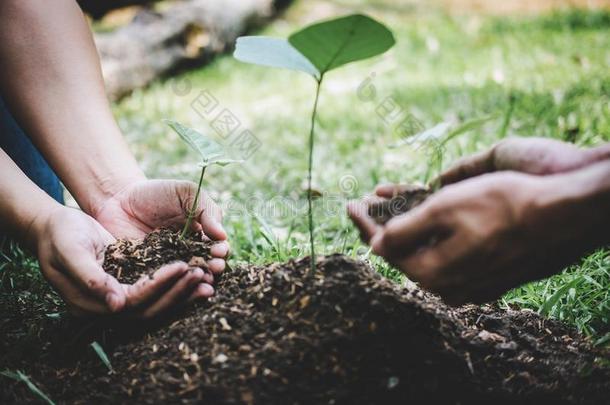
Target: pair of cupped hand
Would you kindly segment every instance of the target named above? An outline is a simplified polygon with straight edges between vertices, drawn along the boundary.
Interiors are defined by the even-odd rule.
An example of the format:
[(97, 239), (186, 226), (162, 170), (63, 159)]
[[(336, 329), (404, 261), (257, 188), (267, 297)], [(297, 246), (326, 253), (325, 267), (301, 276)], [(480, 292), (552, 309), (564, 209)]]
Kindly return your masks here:
[(34, 223), (35, 245), (42, 273), (52, 286), (57, 290), (73, 313), (83, 315), (117, 313), (131, 317), (149, 319), (190, 301), (213, 296), (214, 275), (224, 270), (229, 247), (226, 234), (221, 224), (222, 213), (218, 206), (203, 192), (192, 226), (194, 231), (203, 231), (204, 236), (216, 242), (211, 249), (212, 259), (207, 263), (209, 272), (199, 268), (189, 267), (185, 262), (177, 262), (166, 265), (157, 270), (152, 277), (145, 277), (133, 284), (123, 284), (102, 269), (105, 248), (117, 238), (142, 238), (157, 227), (181, 227), (196, 195), (197, 186), (190, 182), (165, 180), (144, 180), (133, 183), (105, 201), (101, 202), (90, 216), (78, 210), (60, 206), (45, 214)]
[(564, 190), (577, 190), (580, 186), (569, 174), (610, 157), (609, 145), (591, 149), (581, 149), (570, 144), (544, 138), (509, 138), (486, 151), (460, 160), (436, 180), (443, 187), (410, 212), (393, 218), (383, 226), (377, 224), (368, 215), (368, 204), (389, 198), (401, 191), (401, 186), (383, 185), (376, 187), (376, 197), (370, 197), (368, 201), (351, 203), (348, 207), (349, 215), (360, 230), (362, 240), (370, 245), (374, 253), (381, 256), (421, 286), (438, 294), (449, 304), (456, 305), (468, 302), (481, 303), (495, 299), (508, 290), (529, 281), (539, 279), (558, 272), (587, 252), (592, 245), (587, 244), (587, 240), (593, 240), (595, 224), (587, 223), (588, 212), (573, 208), (578, 197), (567, 194)]

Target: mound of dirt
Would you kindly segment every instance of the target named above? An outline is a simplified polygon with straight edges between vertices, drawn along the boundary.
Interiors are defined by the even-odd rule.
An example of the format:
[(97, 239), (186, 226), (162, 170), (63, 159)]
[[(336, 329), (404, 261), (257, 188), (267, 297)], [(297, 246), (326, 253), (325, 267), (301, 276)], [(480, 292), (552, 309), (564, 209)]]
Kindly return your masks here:
[[(601, 404), (610, 396), (610, 370), (600, 364), (610, 360), (609, 354), (595, 349), (574, 331), (527, 311), (503, 311), (491, 306), (450, 308), (435, 297), (414, 287), (400, 286), (383, 278), (365, 263), (337, 255), (318, 259), (316, 274), (310, 274), (308, 258), (288, 263), (230, 268), (217, 282), (215, 297), (155, 325), (105, 323), (98, 331), (79, 332), (85, 344), (95, 338), (106, 350), (114, 371), (110, 372), (87, 345), (73, 345), (65, 334), (76, 335), (74, 324), (63, 327), (64, 338), (56, 338), (38, 364), (22, 364), (24, 370), (54, 401), (73, 403), (334, 404), (462, 403)], [(160, 235), (139, 244), (120, 242), (109, 250), (128, 268), (137, 269), (136, 262), (147, 263), (162, 252), (166, 262), (206, 256), (206, 245), (191, 242), (181, 251), (164, 251), (165, 243), (146, 244)], [(0, 393), (1, 403), (25, 402), (33, 397), (24, 384), (4, 380)], [(128, 252), (139, 251), (137, 258)]]

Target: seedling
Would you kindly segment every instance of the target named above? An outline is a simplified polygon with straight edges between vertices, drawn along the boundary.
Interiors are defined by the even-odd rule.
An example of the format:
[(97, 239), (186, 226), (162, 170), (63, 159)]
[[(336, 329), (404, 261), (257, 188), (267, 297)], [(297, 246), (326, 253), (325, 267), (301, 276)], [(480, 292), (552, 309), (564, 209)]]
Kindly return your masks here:
[(177, 133), (182, 140), (200, 155), (201, 161), (201, 170), (196, 195), (191, 207), (187, 213), (186, 221), (180, 236), (182, 239), (187, 235), (197, 212), (202, 186), (203, 178), (207, 167), (212, 165), (225, 166), (231, 163), (238, 163), (242, 161), (227, 157), (223, 146), (193, 129), (185, 126), (175, 121), (165, 119), (164, 122)]
[(311, 258), (310, 263), (311, 271), (315, 271), (314, 227), (312, 207), (312, 172), (315, 137), (315, 124), (321, 85), (327, 72), (349, 63), (365, 59), (384, 53), (396, 43), (390, 30), (380, 23), (365, 15), (355, 14), (311, 25), (293, 34), (287, 39), (259, 36), (238, 37), (234, 54), (235, 59), (249, 63), (304, 72), (314, 78), (316, 84), (315, 95), (311, 117), (308, 148), (309, 150), (307, 188), (309, 234)]

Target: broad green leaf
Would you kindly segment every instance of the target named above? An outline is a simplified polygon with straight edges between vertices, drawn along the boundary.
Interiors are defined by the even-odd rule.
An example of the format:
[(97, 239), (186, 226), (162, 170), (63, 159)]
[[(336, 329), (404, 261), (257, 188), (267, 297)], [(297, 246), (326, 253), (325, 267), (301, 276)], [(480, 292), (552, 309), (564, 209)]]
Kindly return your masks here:
[(328, 71), (348, 63), (372, 57), (383, 53), (389, 49), (396, 43), (391, 31), (382, 24), (367, 16), (355, 14), (315, 24), (293, 34), (289, 38), (289, 43), (302, 54), (323, 74)]
[(282, 68), (305, 72), (317, 78), (320, 74), (316, 67), (304, 56), (297, 50), (285, 39), (261, 36), (245, 36), (237, 39), (234, 57), (243, 62), (278, 68)]
[(181, 139), (185, 141), (192, 149), (200, 154), (202, 161), (202, 165), (204, 168), (213, 164), (224, 166), (233, 163), (243, 162), (243, 161), (226, 157), (224, 147), (215, 141), (191, 128), (185, 126), (175, 121), (166, 119), (162, 120), (179, 135)]

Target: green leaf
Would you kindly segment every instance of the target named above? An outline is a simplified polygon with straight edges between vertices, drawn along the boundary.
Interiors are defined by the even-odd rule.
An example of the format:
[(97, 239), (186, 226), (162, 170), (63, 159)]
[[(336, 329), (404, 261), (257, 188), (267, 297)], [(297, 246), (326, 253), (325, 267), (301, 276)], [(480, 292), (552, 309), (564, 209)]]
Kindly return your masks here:
[(55, 403), (45, 394), (30, 380), (28, 376), (24, 374), (20, 371), (14, 372), (8, 370), (0, 371), (0, 375), (13, 379), (17, 381), (25, 383), (29, 390), (42, 399), (50, 405), (55, 405)]
[(93, 341), (90, 345), (93, 349), (100, 359), (108, 369), (111, 373), (114, 371), (109, 359), (103, 348), (101, 346), (97, 341)]
[(202, 167), (206, 167), (214, 164), (224, 166), (229, 164), (242, 162), (243, 161), (226, 157), (225, 151), (222, 145), (191, 128), (185, 126), (173, 120), (164, 119), (163, 121), (179, 135), (181, 139), (187, 143), (192, 149), (200, 154), (202, 161)]
[(396, 43), (391, 31), (382, 24), (365, 15), (356, 14), (314, 24), (288, 37), (290, 44), (302, 54), (323, 74), (331, 70), (348, 63), (369, 58), (383, 53), (389, 49)]
[(237, 59), (243, 62), (272, 67), (281, 68), (304, 72), (317, 78), (321, 75), (314, 65), (285, 39), (261, 36), (245, 36), (237, 39), (236, 48), (233, 55)]

